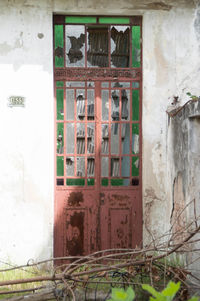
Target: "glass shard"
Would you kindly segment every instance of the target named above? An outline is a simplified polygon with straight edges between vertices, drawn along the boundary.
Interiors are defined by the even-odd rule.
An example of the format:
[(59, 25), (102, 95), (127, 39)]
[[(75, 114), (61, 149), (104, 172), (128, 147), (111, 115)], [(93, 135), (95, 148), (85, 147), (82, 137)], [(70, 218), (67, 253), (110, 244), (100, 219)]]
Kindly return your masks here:
[(104, 28), (88, 27), (87, 30), (87, 66), (90, 67), (108, 67), (108, 28)]
[(112, 98), (111, 99), (111, 117), (113, 121), (118, 121), (119, 119), (119, 105), (120, 95), (120, 91), (118, 90), (112, 90), (111, 93)]
[(64, 52), (63, 48), (64, 44), (63, 31), (63, 25), (55, 25), (54, 28), (54, 33), (55, 39), (54, 43), (55, 55), (55, 67), (64, 67)]
[(129, 60), (130, 42), (129, 36), (130, 34), (130, 27), (124, 26), (113, 26), (111, 30), (111, 67), (124, 68), (129, 67)]
[(121, 119), (124, 120), (129, 120), (130, 118), (130, 90), (126, 90), (125, 89), (121, 90)]
[(69, 67), (84, 67), (85, 65), (85, 30), (84, 26), (80, 25), (66, 25), (65, 29), (66, 41), (66, 65)]
[(77, 119), (80, 120), (84, 120), (85, 118), (85, 90), (83, 89), (77, 89), (76, 93), (76, 97), (77, 113)]
[(133, 26), (132, 29), (132, 67), (138, 68), (141, 67), (141, 42), (140, 44), (141, 36), (141, 31), (140, 26)]

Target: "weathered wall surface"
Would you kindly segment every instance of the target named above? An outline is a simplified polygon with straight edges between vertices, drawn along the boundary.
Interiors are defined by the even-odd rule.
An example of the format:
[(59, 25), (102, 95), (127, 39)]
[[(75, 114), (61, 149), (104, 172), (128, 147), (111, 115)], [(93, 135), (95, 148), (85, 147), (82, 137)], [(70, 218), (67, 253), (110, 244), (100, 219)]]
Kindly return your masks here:
[[(169, 137), (166, 108), (172, 101), (173, 95), (178, 95), (182, 102), (186, 101), (185, 93), (189, 90), (193, 93), (198, 93), (198, 84), (200, 80), (199, 59), (200, 55), (200, 13), (194, 1), (171, 1), (127, 0), (123, 1), (115, 0), (108, 2), (104, 0), (95, 1), (91, 0), (70, 1), (58, 0), (1, 0), (0, 5), (0, 121), (1, 128), (0, 187), (0, 204), (1, 208), (0, 229), (0, 259), (9, 260), (17, 263), (24, 262), (31, 258), (45, 258), (52, 256), (53, 236), (54, 160), (54, 119), (53, 88), (52, 13), (72, 14), (143, 15), (143, 171), (144, 237), (144, 245), (148, 242), (152, 235), (159, 236), (169, 227), (173, 203), (171, 183), (173, 167), (167, 163), (169, 159), (167, 137)], [(12, 95), (20, 95), (26, 97), (26, 104), (24, 108), (11, 108), (7, 106), (7, 98)]]

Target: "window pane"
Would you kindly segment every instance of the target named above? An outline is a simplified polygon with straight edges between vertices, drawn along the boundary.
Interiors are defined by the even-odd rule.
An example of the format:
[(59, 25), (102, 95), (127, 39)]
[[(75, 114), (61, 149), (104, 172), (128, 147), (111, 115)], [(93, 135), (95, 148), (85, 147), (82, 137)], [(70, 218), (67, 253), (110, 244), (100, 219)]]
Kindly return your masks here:
[(85, 179), (67, 179), (66, 181), (66, 185), (71, 186), (84, 186), (85, 184)]
[(107, 124), (102, 124), (102, 138), (101, 153), (104, 154), (108, 154), (109, 150), (109, 125)]
[(66, 47), (66, 65), (69, 67), (84, 67), (85, 65), (85, 30), (84, 26), (80, 25), (66, 25), (65, 29)]
[(130, 27), (124, 26), (113, 26), (111, 30), (111, 67), (115, 67), (122, 68), (129, 67), (129, 59), (130, 41), (129, 37), (130, 33)]
[(130, 152), (130, 125), (128, 124), (122, 124), (121, 133), (122, 149), (122, 154), (129, 154)]
[(139, 157), (132, 157), (132, 176), (139, 176)]
[(55, 42), (55, 46), (54, 44), (55, 50), (55, 67), (64, 67), (64, 52), (63, 47), (64, 43), (63, 34), (63, 25), (56, 25), (54, 26)]
[(141, 37), (141, 31), (140, 26), (133, 26), (132, 29), (132, 67), (140, 67), (141, 65), (141, 45), (140, 41)]
[(66, 175), (69, 176), (74, 176), (74, 157), (67, 157), (66, 160)]
[(76, 97), (77, 113), (77, 119), (80, 120), (84, 120), (85, 118), (85, 90), (83, 89), (77, 89), (76, 93)]
[(95, 103), (94, 99), (95, 99), (94, 89), (88, 89), (87, 92), (87, 119), (90, 120), (94, 120), (95, 107)]
[(74, 133), (75, 135), (74, 130), (74, 123), (67, 123), (66, 126), (66, 153), (70, 154), (74, 154)]
[(58, 123), (57, 126), (57, 153), (59, 154), (63, 154), (64, 138), (63, 140), (64, 134), (64, 124), (62, 123)]
[(66, 120), (74, 120), (74, 97), (75, 99), (74, 90), (72, 89), (67, 89), (66, 92)]
[(130, 86), (130, 82), (112, 82), (111, 85), (112, 88), (114, 88), (117, 87), (115, 88), (122, 87), (129, 88)]
[(113, 121), (115, 121), (119, 120), (119, 107), (120, 91), (118, 90), (112, 90), (111, 95), (112, 96), (111, 101), (111, 117)]
[(85, 154), (85, 124), (81, 123), (77, 123), (77, 154)]
[(108, 28), (95, 28), (89, 27), (87, 30), (87, 45), (88, 43), (87, 50), (87, 66), (90, 67), (108, 67)]
[(77, 176), (82, 177), (86, 176), (85, 175), (85, 157), (78, 157), (76, 158), (77, 162)]
[(109, 182), (109, 180), (104, 178), (104, 179), (101, 180), (101, 185), (104, 186), (108, 186)]
[(134, 154), (138, 154), (139, 152), (139, 124), (132, 124), (132, 153)]
[(57, 155), (57, 176), (64, 176), (64, 157), (63, 156), (59, 156), (59, 158)]
[(132, 90), (132, 120), (134, 121), (138, 121), (139, 119), (139, 90)]
[(87, 185), (90, 186), (94, 186), (95, 184), (95, 179), (87, 179)]
[(121, 108), (121, 119), (124, 120), (129, 120), (130, 118), (129, 119), (130, 113), (130, 91), (128, 90), (123, 89), (121, 92), (121, 103), (122, 101)]
[(56, 87), (64, 87), (64, 82), (62, 81), (56, 81)]
[(87, 126), (87, 152), (90, 154), (95, 152), (95, 128), (94, 123), (89, 123)]
[(64, 90), (62, 89), (57, 89), (56, 93), (57, 105), (57, 120), (63, 120), (64, 118), (64, 108), (63, 103), (64, 105), (63, 101), (64, 103)]
[(121, 166), (121, 176), (124, 177), (129, 177), (130, 175), (130, 157), (126, 156), (128, 157), (123, 156), (125, 157), (122, 157)]
[(118, 24), (129, 24), (129, 18), (127, 17), (100, 17), (99, 19), (99, 23), (102, 24), (107, 24), (111, 23)]
[(109, 158), (107, 157), (102, 157), (101, 160), (101, 177), (108, 177), (108, 174), (109, 170), (108, 172), (109, 162)]
[(103, 90), (101, 91), (102, 107), (102, 120), (104, 120), (108, 121), (109, 117), (109, 91), (107, 90)]
[(119, 162), (119, 158), (112, 158), (111, 161), (111, 175), (112, 177), (116, 177), (120, 176)]
[(111, 125), (111, 154), (119, 154), (119, 123), (116, 123)]
[(81, 24), (90, 23), (96, 23), (96, 17), (92, 17), (88, 16), (86, 17), (82, 16), (84, 17), (74, 16), (66, 16), (65, 18), (65, 22), (68, 23), (83, 23)]
[(88, 158), (87, 161), (87, 176), (90, 177), (94, 176), (95, 174), (95, 162), (94, 158)]
[(85, 87), (85, 82), (72, 81), (68, 81), (67, 83), (66, 81), (66, 87)]

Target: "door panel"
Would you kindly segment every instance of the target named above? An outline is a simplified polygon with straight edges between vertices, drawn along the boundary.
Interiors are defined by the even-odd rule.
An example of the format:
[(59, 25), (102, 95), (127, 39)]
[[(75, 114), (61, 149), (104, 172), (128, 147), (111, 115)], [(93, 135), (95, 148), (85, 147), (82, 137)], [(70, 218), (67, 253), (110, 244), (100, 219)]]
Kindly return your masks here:
[[(54, 249), (54, 256), (70, 256), (85, 255), (96, 250), (111, 248), (131, 248), (142, 245), (142, 204), (141, 193), (142, 189), (141, 160), (141, 78), (141, 18), (137, 17), (120, 18), (55, 16), (54, 21), (54, 64), (55, 68), (54, 77), (55, 81), (56, 153), (55, 167), (56, 171), (55, 192)], [(114, 25), (110, 24), (111, 20), (116, 21)]]

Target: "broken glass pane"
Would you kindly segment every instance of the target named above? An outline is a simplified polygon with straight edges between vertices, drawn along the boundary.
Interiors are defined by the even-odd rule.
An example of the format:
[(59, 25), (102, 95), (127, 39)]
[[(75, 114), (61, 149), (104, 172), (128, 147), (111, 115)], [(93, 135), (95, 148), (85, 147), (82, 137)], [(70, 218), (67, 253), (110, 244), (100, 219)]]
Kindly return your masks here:
[(115, 67), (122, 68), (129, 67), (129, 56), (130, 42), (129, 37), (130, 31), (130, 27), (126, 26), (113, 26), (111, 30), (111, 67)]
[(141, 43), (140, 45), (141, 33), (140, 26), (133, 26), (132, 29), (132, 67), (140, 67), (141, 65)]
[(74, 120), (74, 97), (75, 99), (74, 90), (72, 89), (67, 89), (66, 92), (66, 120)]
[(74, 176), (74, 157), (66, 157), (66, 175), (69, 176)]
[(82, 177), (86, 176), (85, 175), (85, 157), (78, 157), (76, 158), (77, 160), (77, 176)]
[(94, 158), (91, 157), (87, 159), (87, 175), (88, 177), (93, 176), (94, 176), (95, 170), (95, 162)]
[(94, 89), (88, 89), (87, 92), (87, 119), (90, 120), (94, 120), (95, 108), (95, 104), (94, 106), (95, 102), (94, 101), (95, 97), (94, 93)]
[(108, 120), (109, 116), (109, 90), (103, 90), (101, 91), (102, 105), (102, 120)]
[(62, 156), (57, 156), (57, 176), (64, 176), (64, 157)]
[(95, 130), (94, 123), (89, 123), (87, 126), (87, 152), (90, 153), (90, 154), (95, 152)]
[(76, 97), (77, 113), (77, 119), (80, 120), (84, 120), (85, 118), (85, 90), (83, 89), (77, 89), (76, 93)]
[(57, 120), (63, 120), (64, 118), (64, 102), (63, 104), (64, 100), (64, 90), (62, 89), (57, 89), (56, 91), (57, 107)]
[(70, 154), (74, 154), (74, 133), (75, 135), (74, 130), (74, 123), (67, 123), (66, 126), (66, 153)]
[(116, 177), (120, 176), (120, 169), (119, 158), (112, 158), (111, 161), (111, 175), (112, 177)]
[(102, 124), (102, 138), (101, 153), (104, 154), (108, 154), (109, 150), (109, 125), (107, 124)]
[(64, 184), (64, 179), (57, 179), (56, 182), (57, 186), (63, 186)]
[(112, 90), (111, 93), (111, 117), (113, 121), (118, 121), (119, 119), (119, 105), (120, 95), (120, 91), (118, 90)]
[(139, 152), (139, 124), (132, 124), (132, 153), (134, 154), (138, 154)]
[(121, 173), (122, 177), (129, 177), (130, 175), (130, 157), (127, 156), (125, 157), (126, 156), (122, 157), (121, 166)]
[(122, 149), (122, 154), (129, 154), (130, 152), (130, 125), (128, 124), (122, 124), (121, 133)]
[(108, 172), (109, 162), (109, 158), (107, 157), (102, 157), (101, 160), (101, 177), (108, 177), (108, 174), (109, 170)]
[(122, 87), (129, 88), (130, 86), (130, 82), (112, 82), (111, 84), (111, 88), (117, 88), (120, 87), (118, 88)]
[(108, 67), (108, 28), (102, 28), (104, 27), (99, 28), (95, 27), (88, 27), (87, 30), (87, 66), (90, 67)]
[(66, 25), (65, 29), (66, 41), (66, 65), (69, 67), (84, 67), (85, 65), (85, 29), (83, 25)]
[(72, 81), (68, 81), (67, 83), (66, 81), (66, 87), (85, 87), (85, 82)]
[(119, 123), (115, 123), (111, 125), (111, 154), (119, 154)]
[(139, 90), (132, 90), (132, 120), (134, 121), (138, 121), (139, 119)]
[(121, 119), (127, 120), (131, 119), (129, 118), (130, 112), (130, 91), (128, 90), (123, 89), (122, 91), (121, 89)]
[(132, 157), (132, 176), (135, 176), (133, 177), (138, 176), (139, 176), (139, 157)]
[(54, 46), (55, 50), (55, 67), (64, 67), (64, 52), (63, 48), (64, 44), (63, 33), (63, 25), (55, 25), (54, 28), (55, 38), (55, 42)]
[(64, 124), (62, 123), (58, 123), (57, 126), (57, 153), (59, 154), (63, 154), (64, 138), (63, 140), (64, 136)]
[(77, 154), (85, 154), (85, 124), (81, 123), (77, 123), (77, 145), (76, 143), (77, 150)]

